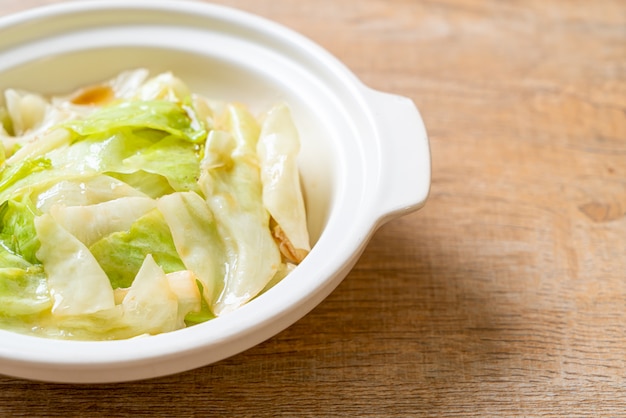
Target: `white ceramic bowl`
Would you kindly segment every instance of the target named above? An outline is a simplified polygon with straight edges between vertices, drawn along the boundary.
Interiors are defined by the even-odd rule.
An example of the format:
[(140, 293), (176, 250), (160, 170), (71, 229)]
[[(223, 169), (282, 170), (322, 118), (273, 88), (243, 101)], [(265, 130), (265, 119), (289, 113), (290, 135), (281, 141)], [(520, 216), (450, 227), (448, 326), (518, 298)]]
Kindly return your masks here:
[(195, 90), (216, 98), (241, 101), (259, 111), (282, 99), (289, 103), (302, 136), (301, 171), (309, 218), (309, 226), (314, 246), (310, 254), (290, 276), (266, 293), (232, 313), (206, 323), (170, 333), (129, 340), (101, 342), (58, 341), (0, 331), (0, 374), (38, 380), (62, 382), (108, 382), (141, 379), (176, 373), (209, 364), (248, 349), (283, 330), (309, 312), (335, 288), (354, 265), (375, 229), (386, 221), (422, 207), (430, 187), (430, 157), (427, 137), (420, 115), (409, 99), (374, 91), (362, 85), (352, 73), (326, 51), (300, 35), (267, 20), (224, 7), (191, 2), (126, 0), (69, 3), (33, 10), (0, 19), (0, 91), (14, 86), (45, 93), (58, 93), (111, 77), (121, 70), (144, 66), (156, 72), (172, 70)]

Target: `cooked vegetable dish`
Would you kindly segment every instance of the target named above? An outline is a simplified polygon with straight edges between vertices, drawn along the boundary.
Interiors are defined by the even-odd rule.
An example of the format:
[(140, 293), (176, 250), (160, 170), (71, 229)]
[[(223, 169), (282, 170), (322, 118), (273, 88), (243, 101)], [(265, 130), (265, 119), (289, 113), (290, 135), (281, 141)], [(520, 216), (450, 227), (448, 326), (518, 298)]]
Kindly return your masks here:
[(121, 73), (111, 80), (60, 96), (49, 96), (7, 88), (0, 111), (0, 328), (51, 338), (99, 340), (128, 338), (172, 331), (215, 318), (235, 310), (285, 277), (310, 251), (304, 202), (296, 159), (299, 152), (299, 136), (288, 106), (279, 103), (257, 118), (244, 105), (214, 101), (191, 91), (185, 83), (169, 72), (151, 76), (144, 68)]

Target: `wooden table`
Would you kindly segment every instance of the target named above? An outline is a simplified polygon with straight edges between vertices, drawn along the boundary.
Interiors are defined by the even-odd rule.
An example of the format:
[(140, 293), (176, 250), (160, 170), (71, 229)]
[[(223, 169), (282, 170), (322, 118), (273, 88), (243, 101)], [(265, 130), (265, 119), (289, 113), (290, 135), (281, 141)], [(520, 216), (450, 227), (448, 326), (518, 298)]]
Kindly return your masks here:
[[(306, 317), (268, 341), (240, 355), (194, 371), (147, 381), (119, 384), (73, 386), (37, 383), (0, 376), (0, 416), (76, 415), (225, 416), (540, 416), (626, 416), (626, 3), (622, 0), (574, 1), (418, 0), (256, 0), (222, 0), (216, 1), (271, 18), (305, 34), (341, 58), (368, 86), (411, 97), (421, 110), (430, 135), (433, 166), (432, 192), (424, 210), (386, 224), (377, 232), (355, 268), (333, 294)], [(1, 0), (0, 15), (61, 0)]]

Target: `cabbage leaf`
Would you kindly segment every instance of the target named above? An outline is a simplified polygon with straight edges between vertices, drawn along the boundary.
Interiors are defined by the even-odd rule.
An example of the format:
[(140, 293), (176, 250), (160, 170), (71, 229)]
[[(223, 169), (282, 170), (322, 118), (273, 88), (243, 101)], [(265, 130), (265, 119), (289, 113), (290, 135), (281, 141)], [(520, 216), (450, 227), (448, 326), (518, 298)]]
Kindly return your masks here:
[(164, 100), (148, 100), (146, 101), (124, 101), (118, 104), (101, 108), (84, 119), (66, 122), (63, 126), (82, 137), (109, 132), (124, 128), (149, 129), (166, 132), (172, 135), (189, 141), (193, 143), (201, 143), (205, 138), (207, 133), (202, 124), (198, 123), (192, 108), (183, 104)]
[(122, 181), (107, 175), (96, 174), (92, 175), (75, 176), (63, 179), (56, 179), (57, 181), (51, 184), (45, 184), (43, 188), (30, 187), (29, 194), (31, 199), (39, 211), (46, 213), (55, 205), (76, 206), (92, 205), (109, 201), (125, 197), (149, 197), (140, 190)]
[(11, 253), (19, 256), (25, 260), (28, 264), (36, 264), (39, 262), (36, 255), (40, 245), (35, 228), (34, 221), (36, 215), (36, 211), (27, 199), (24, 203), (11, 200), (0, 203), (0, 245), (5, 249)]
[(176, 250), (169, 227), (159, 209), (153, 209), (142, 216), (133, 223), (129, 230), (116, 232), (110, 234), (92, 244), (89, 249), (108, 277), (112, 286), (116, 288), (130, 287), (135, 277), (148, 254), (152, 255), (156, 263), (168, 273), (187, 269)]
[(56, 315), (74, 315), (87, 314), (111, 308), (115, 305), (112, 287), (105, 273), (85, 245), (63, 228), (48, 213), (35, 218), (34, 222), (38, 239), (41, 244), (36, 256), (41, 260), (48, 279), (48, 286), (53, 300), (52, 313)]
[(306, 221), (305, 206), (299, 180), (299, 173), (297, 163), (297, 158), (299, 151), (299, 137), (288, 107), (282, 104), (274, 107), (267, 114), (263, 123), (257, 147), (261, 170), (261, 176), (263, 187), (263, 203), (286, 237), (286, 241), (281, 243), (281, 252), (294, 262), (300, 262), (310, 250), (309, 238)]
[(47, 285), (47, 278), (41, 266), (34, 266), (30, 268), (24, 269), (14, 267), (0, 268), (0, 315), (20, 316), (36, 314), (41, 312), (50, 308), (52, 304)]
[(226, 269), (226, 259), (224, 245), (218, 232), (216, 223), (212, 213), (204, 199), (194, 192), (186, 192), (184, 193), (176, 193), (161, 197), (158, 201), (158, 208), (163, 215), (170, 229), (176, 249), (187, 269), (191, 270), (198, 278), (202, 285), (204, 298), (209, 302), (213, 301), (223, 286), (222, 280)]
[(77, 238), (87, 247), (111, 233), (128, 230), (137, 219), (156, 207), (156, 203), (153, 199), (146, 197), (125, 197), (92, 205), (68, 206), (58, 205), (52, 206), (49, 212), (58, 223)]
[[(269, 214), (262, 204), (262, 188), (256, 152), (256, 147), (260, 128), (254, 117), (244, 108), (232, 105), (227, 108), (227, 114), (222, 126), (228, 135), (210, 133), (207, 143), (199, 182), (208, 204), (217, 222), (218, 231), (224, 243), (228, 267), (225, 274), (223, 290), (212, 305), (213, 312), (218, 316), (233, 311), (257, 295), (267, 284), (275, 274), (281, 262), (279, 250), (269, 231)], [(226, 153), (232, 149), (226, 164), (215, 167), (215, 153)], [(229, 135), (233, 142), (229, 145), (225, 140)], [(210, 142), (217, 141), (217, 146)]]

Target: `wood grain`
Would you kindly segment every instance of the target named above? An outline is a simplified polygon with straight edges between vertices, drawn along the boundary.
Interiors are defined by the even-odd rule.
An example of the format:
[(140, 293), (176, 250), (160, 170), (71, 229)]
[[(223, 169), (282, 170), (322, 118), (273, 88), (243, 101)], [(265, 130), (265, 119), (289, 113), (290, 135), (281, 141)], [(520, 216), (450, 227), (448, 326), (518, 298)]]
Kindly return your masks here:
[[(354, 270), (331, 296), (305, 318), (272, 339), (240, 355), (194, 371), (148, 381), (111, 385), (54, 385), (0, 377), (0, 416), (379, 416), (626, 416), (626, 4), (621, 0), (578, 1), (380, 0), (345, 1), (225, 0), (217, 2), (265, 16), (300, 31), (342, 59), (368, 86), (411, 97), (421, 110), (430, 135), (433, 164), (432, 193), (425, 209), (387, 224), (377, 232)], [(60, 0), (1, 0), (0, 15)]]

